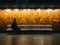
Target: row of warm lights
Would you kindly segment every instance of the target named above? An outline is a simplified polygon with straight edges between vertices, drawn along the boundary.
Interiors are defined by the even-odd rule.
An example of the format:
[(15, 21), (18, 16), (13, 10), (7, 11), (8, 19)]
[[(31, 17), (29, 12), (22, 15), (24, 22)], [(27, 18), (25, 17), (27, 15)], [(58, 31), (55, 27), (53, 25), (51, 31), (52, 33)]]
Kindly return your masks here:
[[(2, 18), (7, 21), (6, 21), (8, 24), (11, 24), (14, 18), (16, 18), (19, 25), (21, 23), (27, 24), (30, 21), (32, 25), (34, 23), (35, 24), (35, 23), (38, 23), (37, 21), (39, 21), (39, 25), (40, 23), (45, 23), (45, 21), (47, 22), (46, 20), (47, 20), (47, 19), (49, 20), (50, 23), (52, 23), (53, 21), (56, 21), (57, 22), (59, 21), (58, 19), (59, 19), (60, 13), (59, 12), (60, 12), (60, 9), (3, 9), (3, 10), (1, 10), (0, 14), (1, 18)], [(28, 12), (32, 12), (32, 13), (28, 13)], [(48, 13), (45, 13), (45, 12), (48, 12)], [(52, 12), (52, 13), (49, 13), (49, 12)], [(58, 13), (55, 13), (55, 12), (58, 12)], [(48, 19), (48, 16), (49, 16), (49, 19)], [(22, 13), (19, 12), (21, 11)], [(25, 12), (27, 12), (26, 14)], [(29, 20), (29, 21), (26, 20)], [(12, 12), (10, 13), (10, 12)], [(42, 12), (40, 13), (40, 12)], [(7, 16), (7, 15), (9, 15)], [(43, 16), (43, 15), (45, 15)], [(9, 21), (9, 20), (11, 20)], [(36, 21), (36, 20), (38, 20)], [(43, 12), (44, 11), (44, 12)], [(6, 13), (7, 12), (7, 13)], [(15, 12), (16, 12), (16, 13)], [(38, 13), (37, 13), (38, 12)], [(54, 13), (53, 12), (54, 12)], [(18, 15), (18, 16), (17, 15)], [(30, 23), (29, 24), (30, 24)]]
[[(51, 9), (46, 9), (46, 12), (57, 11), (60, 9), (53, 9), (55, 10)], [(23, 11), (31, 11), (31, 9), (23, 9)], [(12, 10), (10, 9), (4, 9), (8, 12), (10, 12)], [(40, 13), (41, 9), (36, 9), (38, 13), (39, 11)], [(15, 11), (19, 11), (19, 9), (14, 9)], [(1, 8), (0, 10), (1, 12)]]

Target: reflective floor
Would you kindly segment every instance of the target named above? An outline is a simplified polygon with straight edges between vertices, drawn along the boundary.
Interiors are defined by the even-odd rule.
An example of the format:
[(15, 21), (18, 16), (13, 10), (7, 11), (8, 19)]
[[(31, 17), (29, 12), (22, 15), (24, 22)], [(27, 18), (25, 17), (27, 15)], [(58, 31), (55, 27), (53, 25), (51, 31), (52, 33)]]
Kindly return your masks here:
[(60, 45), (60, 34), (56, 34), (46, 35), (41, 35), (43, 34), (39, 35), (10, 35), (4, 34), (0, 34), (0, 45)]

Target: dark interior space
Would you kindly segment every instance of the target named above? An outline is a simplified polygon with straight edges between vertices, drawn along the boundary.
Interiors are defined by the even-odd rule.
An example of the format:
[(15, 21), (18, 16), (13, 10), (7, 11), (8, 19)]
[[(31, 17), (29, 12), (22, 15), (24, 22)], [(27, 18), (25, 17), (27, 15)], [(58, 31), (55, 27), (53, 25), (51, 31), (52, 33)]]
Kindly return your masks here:
[(59, 3), (60, 1), (60, 0), (0, 0), (0, 3), (43, 3), (41, 4), (46, 3), (53, 3), (51, 4), (55, 3)]

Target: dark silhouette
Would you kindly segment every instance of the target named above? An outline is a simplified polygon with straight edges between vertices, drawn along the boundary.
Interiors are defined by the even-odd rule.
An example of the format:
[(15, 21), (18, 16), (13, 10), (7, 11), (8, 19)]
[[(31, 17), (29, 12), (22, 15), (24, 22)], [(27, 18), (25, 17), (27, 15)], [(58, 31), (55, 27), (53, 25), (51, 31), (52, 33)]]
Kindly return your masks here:
[(20, 31), (20, 27), (19, 29), (18, 26), (16, 22), (16, 20), (15, 18), (12, 24), (12, 26), (11, 26), (14, 31)]

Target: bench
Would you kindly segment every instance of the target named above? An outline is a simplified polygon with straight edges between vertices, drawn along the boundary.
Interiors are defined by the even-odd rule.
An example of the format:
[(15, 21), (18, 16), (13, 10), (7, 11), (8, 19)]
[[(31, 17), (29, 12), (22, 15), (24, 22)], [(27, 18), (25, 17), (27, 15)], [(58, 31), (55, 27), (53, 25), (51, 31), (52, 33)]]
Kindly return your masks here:
[[(21, 30), (53, 30), (52, 27), (52, 25), (18, 25), (19, 28), (21, 28)], [(7, 25), (8, 29), (7, 27), (7, 30), (12, 30), (11, 25)]]

